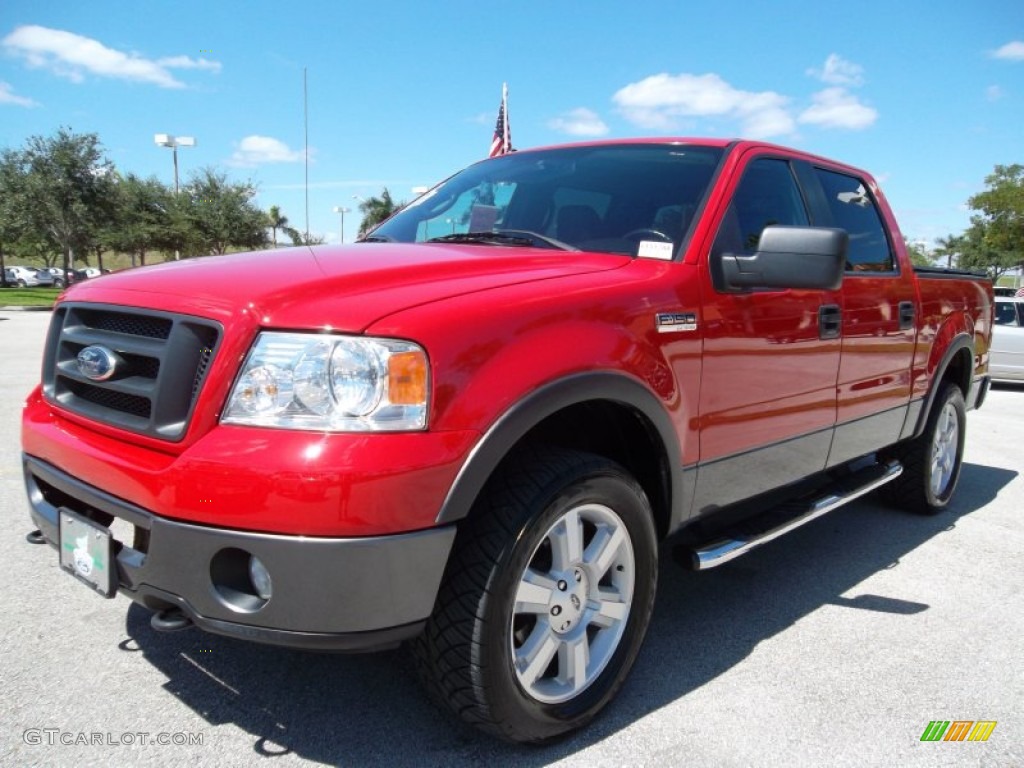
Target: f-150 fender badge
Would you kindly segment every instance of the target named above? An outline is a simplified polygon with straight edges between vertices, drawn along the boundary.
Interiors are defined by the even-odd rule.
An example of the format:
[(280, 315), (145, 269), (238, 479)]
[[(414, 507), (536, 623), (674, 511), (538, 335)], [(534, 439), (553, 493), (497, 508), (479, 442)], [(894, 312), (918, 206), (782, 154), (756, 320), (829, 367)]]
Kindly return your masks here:
[(697, 317), (695, 313), (658, 313), (656, 316), (656, 329), (658, 333), (683, 332), (697, 331)]

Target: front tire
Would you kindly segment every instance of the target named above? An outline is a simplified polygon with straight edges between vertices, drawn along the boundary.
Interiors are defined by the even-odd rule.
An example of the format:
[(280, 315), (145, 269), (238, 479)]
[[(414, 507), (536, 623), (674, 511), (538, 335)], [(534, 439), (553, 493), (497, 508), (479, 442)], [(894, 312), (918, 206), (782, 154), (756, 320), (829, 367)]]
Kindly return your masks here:
[(928, 418), (924, 431), (920, 436), (893, 449), (889, 454), (901, 461), (905, 469), (900, 477), (883, 488), (883, 498), (894, 506), (921, 514), (932, 515), (947, 507), (956, 489), (961, 469), (965, 437), (966, 411), (962, 390), (952, 382), (943, 383)]
[(617, 693), (636, 659), (651, 616), (657, 578), (657, 545), (651, 509), (643, 490), (622, 467), (604, 458), (574, 451), (543, 450), (514, 456), (488, 484), (469, 518), (462, 523), (432, 617), (414, 649), (421, 677), (436, 698), (477, 728), (515, 742), (543, 742), (575, 730), (590, 721)]

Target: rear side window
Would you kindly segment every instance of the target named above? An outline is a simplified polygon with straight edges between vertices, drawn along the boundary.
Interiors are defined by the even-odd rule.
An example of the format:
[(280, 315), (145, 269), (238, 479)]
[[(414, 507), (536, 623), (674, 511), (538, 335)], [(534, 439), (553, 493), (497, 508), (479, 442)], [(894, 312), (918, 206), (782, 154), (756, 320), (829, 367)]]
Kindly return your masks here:
[(777, 159), (762, 158), (754, 161), (746, 169), (720, 226), (713, 249), (715, 253), (738, 252), (753, 253), (757, 251), (761, 234), (765, 227), (775, 225), (788, 225), (807, 226), (808, 218), (802, 197), (788, 162)]
[(856, 272), (892, 272), (895, 268), (892, 252), (878, 211), (864, 184), (857, 178), (816, 167), (815, 171), (823, 188), (833, 220), (831, 225), (846, 230), (849, 236), (849, 245), (846, 270)]

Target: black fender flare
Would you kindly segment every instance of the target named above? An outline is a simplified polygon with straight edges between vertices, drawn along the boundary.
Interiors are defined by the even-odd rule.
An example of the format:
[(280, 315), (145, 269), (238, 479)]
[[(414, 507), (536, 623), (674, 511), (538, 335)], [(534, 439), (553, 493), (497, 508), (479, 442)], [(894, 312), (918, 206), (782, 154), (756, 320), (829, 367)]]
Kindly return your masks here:
[(966, 349), (971, 361), (964, 381), (956, 382), (963, 387), (964, 398), (967, 402), (972, 384), (974, 353), (973, 339), (967, 335), (962, 333), (954, 337), (937, 366), (922, 408), (917, 416), (913, 431), (908, 437), (916, 438), (923, 434), (929, 414), (947, 370), (955, 357)]
[(678, 525), (684, 498), (682, 463), (678, 437), (673, 422), (661, 401), (641, 382), (625, 375), (608, 372), (586, 372), (572, 375), (543, 385), (505, 411), (492, 425), (475, 445), (457, 475), (437, 516), (437, 525), (450, 524), (467, 516), (480, 492), (499, 464), (522, 437), (547, 417), (566, 407), (589, 401), (606, 400), (628, 405), (645, 418), (657, 436), (668, 476), (667, 500), (669, 532)]

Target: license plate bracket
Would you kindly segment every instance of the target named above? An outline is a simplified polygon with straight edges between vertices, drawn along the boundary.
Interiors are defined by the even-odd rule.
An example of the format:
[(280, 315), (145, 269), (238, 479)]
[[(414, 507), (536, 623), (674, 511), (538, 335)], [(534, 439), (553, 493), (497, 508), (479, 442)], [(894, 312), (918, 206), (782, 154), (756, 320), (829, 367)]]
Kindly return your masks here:
[(59, 530), (59, 563), (61, 568), (103, 596), (109, 598), (114, 597), (116, 592), (116, 562), (114, 558), (111, 533), (109, 529), (64, 507), (58, 510)]

